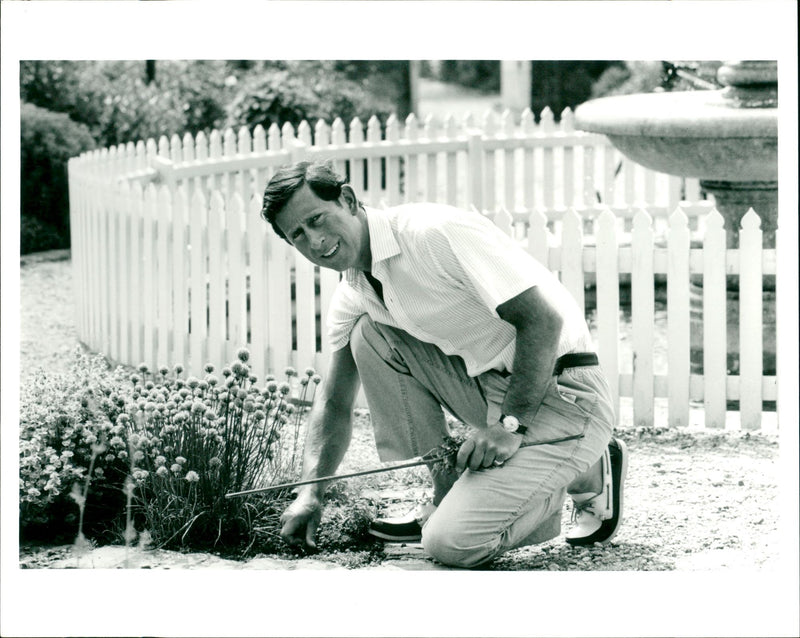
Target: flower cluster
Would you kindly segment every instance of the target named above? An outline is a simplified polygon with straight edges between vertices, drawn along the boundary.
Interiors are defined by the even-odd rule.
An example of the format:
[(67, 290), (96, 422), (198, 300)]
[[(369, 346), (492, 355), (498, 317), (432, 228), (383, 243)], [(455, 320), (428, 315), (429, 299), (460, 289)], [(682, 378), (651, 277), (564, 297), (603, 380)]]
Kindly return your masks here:
[(74, 535), (77, 519), (82, 537), (84, 518), (91, 523), (88, 534), (117, 529), (123, 517), (126, 542), (136, 536), (135, 528), (146, 529), (158, 545), (187, 541), (189, 530), (214, 543), (233, 529), (235, 536), (250, 529), (259, 508), (248, 499), (224, 499), (224, 494), (296, 476), (297, 443), (303, 414), (311, 403), (320, 378), (311, 367), (301, 376), (292, 368), (286, 369), (283, 381), (269, 374), (260, 385), (249, 367), (249, 351), (240, 348), (234, 361), (217, 373), (209, 364), (201, 377), (183, 376), (183, 365), (153, 370), (142, 364), (134, 372), (110, 371), (103, 357), (79, 355), (73, 370), (64, 376), (40, 374), (22, 387), (19, 490), (21, 528), (38, 527), (47, 535), (55, 522)]
[[(109, 370), (104, 358), (78, 353), (71, 371), (53, 375), (40, 369), (21, 386), (20, 408), (19, 475), (20, 523), (23, 536), (37, 526), (51, 533), (60, 533), (64, 522), (52, 517), (50, 512), (75, 507), (69, 496), (76, 481), (84, 482), (88, 479), (94, 482), (98, 516), (111, 509), (103, 506), (103, 499), (114, 498), (109, 488), (125, 474), (126, 462), (106, 447), (113, 427), (112, 422), (124, 407), (126, 400), (119, 390), (119, 380), (114, 372)], [(97, 523), (107, 524), (108, 520)]]
[[(118, 417), (116, 426), (126, 431), (131, 458), (131, 474), (144, 518), (143, 523), (157, 542), (163, 542), (181, 532), (183, 539), (190, 528), (213, 528), (216, 534), (238, 519), (242, 513), (230, 510), (247, 506), (224, 499), (226, 493), (245, 489), (294, 474), (298, 434), (304, 407), (311, 401), (320, 378), (311, 367), (300, 380), (293, 368), (286, 369), (284, 382), (269, 374), (260, 386), (248, 365), (249, 351), (240, 348), (235, 360), (217, 374), (213, 366), (207, 364), (204, 377), (181, 378), (182, 367), (178, 366), (171, 375), (165, 367), (153, 374), (143, 364), (131, 378), (132, 390), (130, 409)], [(299, 398), (292, 397), (292, 381), (299, 389)]]

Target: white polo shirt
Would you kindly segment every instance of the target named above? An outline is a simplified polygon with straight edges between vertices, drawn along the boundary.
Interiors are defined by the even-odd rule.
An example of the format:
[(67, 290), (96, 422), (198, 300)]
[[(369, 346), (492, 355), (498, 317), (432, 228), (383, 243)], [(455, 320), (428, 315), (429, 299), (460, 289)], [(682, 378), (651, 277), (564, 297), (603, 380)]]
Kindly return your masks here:
[(479, 214), (440, 204), (406, 204), (386, 210), (366, 209), (372, 257), (372, 275), (383, 285), (383, 303), (362, 272), (352, 269), (346, 271), (333, 296), (327, 319), (329, 340), (334, 351), (348, 345), (351, 331), (361, 314), (367, 314), (376, 322), (399, 328), (422, 341), (434, 344), (447, 354), (461, 356), (471, 377), (492, 369), (513, 371), (516, 329), (500, 318), (496, 307), (533, 286), (546, 287), (564, 321), (556, 356), (571, 352), (595, 351), (583, 313), (570, 294), (554, 275), (493, 223)]

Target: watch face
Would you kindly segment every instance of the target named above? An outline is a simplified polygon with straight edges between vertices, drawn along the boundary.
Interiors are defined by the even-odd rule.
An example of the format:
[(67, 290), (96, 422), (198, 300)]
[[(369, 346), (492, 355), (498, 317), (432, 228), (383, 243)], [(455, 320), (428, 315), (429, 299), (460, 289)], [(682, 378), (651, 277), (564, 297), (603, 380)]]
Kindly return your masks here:
[(513, 433), (517, 431), (519, 427), (519, 423), (518, 419), (512, 416), (505, 416), (502, 422), (503, 427), (507, 432)]

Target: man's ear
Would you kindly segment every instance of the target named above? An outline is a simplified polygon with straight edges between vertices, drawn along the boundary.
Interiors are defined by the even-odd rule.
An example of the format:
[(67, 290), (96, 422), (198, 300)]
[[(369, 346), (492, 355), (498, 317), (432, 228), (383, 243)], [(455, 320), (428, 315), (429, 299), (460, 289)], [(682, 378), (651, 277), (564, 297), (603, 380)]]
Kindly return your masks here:
[(344, 203), (349, 211), (354, 214), (358, 211), (358, 199), (356, 196), (354, 191), (350, 185), (344, 184), (341, 188), (341, 198), (343, 199)]

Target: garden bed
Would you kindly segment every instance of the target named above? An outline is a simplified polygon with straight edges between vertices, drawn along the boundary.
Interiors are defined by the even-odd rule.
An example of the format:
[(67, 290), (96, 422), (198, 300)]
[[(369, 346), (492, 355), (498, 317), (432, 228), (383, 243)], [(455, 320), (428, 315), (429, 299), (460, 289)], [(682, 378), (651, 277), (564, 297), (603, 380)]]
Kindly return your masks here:
[[(623, 428), (618, 434), (628, 443), (631, 455), (625, 498), (626, 506), (624, 523), (615, 541), (607, 547), (571, 548), (560, 537), (538, 546), (512, 551), (489, 567), (494, 570), (737, 570), (768, 569), (776, 567), (780, 560), (778, 480), (778, 436), (771, 433), (718, 432)], [(21, 266), (21, 327), (20, 376), (22, 383), (40, 367), (52, 371), (67, 370), (77, 343), (72, 302), (71, 267), (67, 251), (25, 256)], [(349, 568), (376, 569), (430, 569), (438, 566), (422, 556), (417, 546), (376, 545), (301, 556), (289, 554), (250, 557), (242, 562), (205, 553), (147, 552), (125, 556), (124, 548), (95, 547), (82, 557), (80, 566), (132, 566), (169, 569), (217, 567), (234, 569)], [(423, 473), (416, 468), (348, 481), (348, 489), (373, 506), (377, 513), (401, 511), (428, 493)], [(356, 418), (353, 443), (340, 471), (364, 469), (377, 463), (367, 411)], [(29, 568), (66, 568), (79, 566), (67, 545), (20, 547), (20, 565)], [(569, 525), (569, 512), (564, 508), (564, 529)]]

